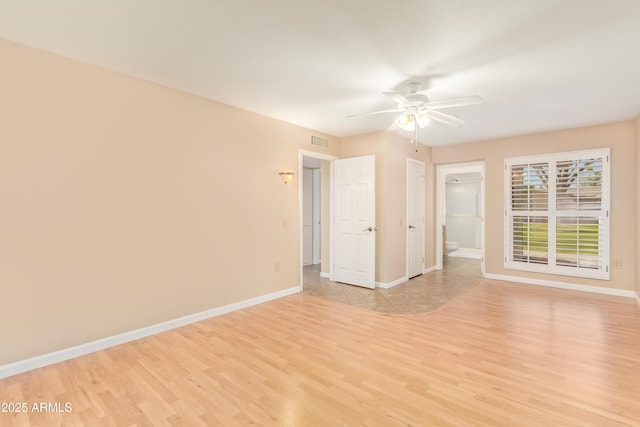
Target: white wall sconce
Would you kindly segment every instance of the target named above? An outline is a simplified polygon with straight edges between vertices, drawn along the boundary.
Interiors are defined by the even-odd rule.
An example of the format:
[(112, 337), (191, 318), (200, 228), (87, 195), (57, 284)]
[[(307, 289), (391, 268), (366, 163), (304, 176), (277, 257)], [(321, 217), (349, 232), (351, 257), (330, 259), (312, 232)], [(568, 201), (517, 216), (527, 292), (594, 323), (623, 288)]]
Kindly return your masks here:
[(279, 174), (282, 179), (283, 183), (287, 184), (288, 183), (291, 181), (294, 175), (294, 173), (292, 172), (279, 172)]

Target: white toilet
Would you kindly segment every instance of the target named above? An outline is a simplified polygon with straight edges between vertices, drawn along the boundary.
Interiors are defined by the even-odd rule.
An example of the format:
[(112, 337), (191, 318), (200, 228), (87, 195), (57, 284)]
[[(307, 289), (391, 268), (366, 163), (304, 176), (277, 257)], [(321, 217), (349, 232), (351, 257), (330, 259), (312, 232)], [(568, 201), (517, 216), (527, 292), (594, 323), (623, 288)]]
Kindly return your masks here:
[(459, 248), (460, 247), (458, 242), (448, 241), (446, 241), (445, 250), (447, 255), (458, 250)]

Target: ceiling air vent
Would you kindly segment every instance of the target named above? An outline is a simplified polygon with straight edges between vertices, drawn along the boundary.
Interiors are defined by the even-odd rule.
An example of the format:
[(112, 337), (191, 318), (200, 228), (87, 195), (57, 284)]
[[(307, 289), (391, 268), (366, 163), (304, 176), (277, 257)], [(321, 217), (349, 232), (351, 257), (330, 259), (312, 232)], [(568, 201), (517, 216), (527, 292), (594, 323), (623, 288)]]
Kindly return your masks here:
[(328, 139), (312, 135), (311, 138), (311, 145), (312, 145), (324, 148), (328, 148)]

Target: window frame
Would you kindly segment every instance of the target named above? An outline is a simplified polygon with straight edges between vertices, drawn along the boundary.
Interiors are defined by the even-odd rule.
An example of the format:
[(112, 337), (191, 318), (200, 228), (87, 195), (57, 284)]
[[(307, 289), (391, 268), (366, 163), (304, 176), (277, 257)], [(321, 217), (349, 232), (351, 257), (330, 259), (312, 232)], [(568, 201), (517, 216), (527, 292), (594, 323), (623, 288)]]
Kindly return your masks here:
[[(610, 280), (610, 191), (611, 173), (609, 148), (504, 158), (504, 265), (505, 269), (605, 280)], [(600, 209), (581, 210), (578, 202), (575, 210), (558, 209), (557, 185), (558, 177), (557, 165), (559, 162), (584, 161), (591, 159), (602, 159), (600, 179), (601, 198)], [(557, 218), (576, 219), (587, 218), (598, 221), (598, 250), (599, 268), (580, 266), (578, 260), (575, 266), (566, 266), (566, 260), (561, 259), (559, 266), (557, 255)], [(534, 164), (548, 164), (547, 193), (547, 210), (530, 210), (530, 201), (528, 202), (529, 210), (513, 210), (513, 198), (519, 196), (512, 186), (513, 166), (527, 166)], [(533, 261), (529, 258), (525, 261), (516, 259), (514, 247), (513, 218), (532, 217), (546, 218), (547, 227), (546, 256), (546, 264)], [(575, 244), (579, 245), (583, 242), (578, 240)]]

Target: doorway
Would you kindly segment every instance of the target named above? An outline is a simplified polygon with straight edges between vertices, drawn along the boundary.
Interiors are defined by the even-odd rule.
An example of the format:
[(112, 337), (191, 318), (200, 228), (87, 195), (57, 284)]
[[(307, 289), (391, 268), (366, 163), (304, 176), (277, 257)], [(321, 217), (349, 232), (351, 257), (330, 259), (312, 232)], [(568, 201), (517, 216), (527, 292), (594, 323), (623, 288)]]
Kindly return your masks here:
[(485, 272), (484, 259), (484, 214), (485, 210), (484, 203), (484, 175), (485, 171), (484, 162), (475, 162), (447, 165), (441, 165), (437, 167), (437, 197), (436, 244), (437, 268), (441, 269), (446, 267), (446, 260), (453, 258), (475, 259), (480, 261), (481, 273)]
[(303, 198), (302, 233), (303, 241), (302, 260), (303, 266), (316, 265), (320, 264), (321, 260), (321, 180), (322, 172), (321, 170), (322, 160), (305, 157), (303, 163), (304, 164), (302, 176), (303, 182)]
[(312, 275), (328, 279), (332, 277), (331, 225), (330, 216), (332, 201), (331, 171), (332, 163), (338, 157), (304, 150), (299, 150), (299, 166), (300, 176), (299, 185), (300, 251), (299, 255), (300, 267), (299, 287), (302, 292), (304, 287), (305, 275)]

